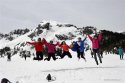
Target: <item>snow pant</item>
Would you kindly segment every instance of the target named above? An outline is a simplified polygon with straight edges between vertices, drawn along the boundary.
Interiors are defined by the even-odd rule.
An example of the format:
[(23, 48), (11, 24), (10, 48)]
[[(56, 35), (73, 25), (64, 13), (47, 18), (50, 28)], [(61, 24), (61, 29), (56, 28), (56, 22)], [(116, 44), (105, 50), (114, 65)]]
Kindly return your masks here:
[(100, 61), (101, 64), (102, 62), (102, 61), (99, 51), (99, 49), (93, 49), (94, 57), (96, 64), (98, 65), (97, 55)]
[(43, 60), (43, 55), (42, 51), (37, 51), (36, 54), (36, 59), (41, 60)]
[(48, 57), (47, 59), (49, 62), (52, 56), (53, 60), (56, 60), (55, 53), (48, 53)]
[(120, 55), (120, 59), (123, 59), (123, 55), (124, 54)]
[(80, 59), (81, 58), (85, 59), (84, 55), (84, 51), (82, 52), (79, 51), (81, 50), (77, 50), (77, 57)]
[(63, 51), (61, 58), (64, 58), (67, 54), (69, 58), (72, 58), (72, 56), (70, 52), (68, 51)]

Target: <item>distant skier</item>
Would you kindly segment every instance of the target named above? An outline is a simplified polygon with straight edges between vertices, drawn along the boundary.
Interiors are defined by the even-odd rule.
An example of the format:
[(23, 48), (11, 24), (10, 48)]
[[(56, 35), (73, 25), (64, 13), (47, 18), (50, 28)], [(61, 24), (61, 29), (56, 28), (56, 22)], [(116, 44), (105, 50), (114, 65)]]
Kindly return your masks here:
[(122, 47), (120, 46), (118, 49), (118, 55), (120, 55), (120, 60), (123, 60), (124, 52)]
[(72, 45), (73, 45), (73, 46), (72, 50), (77, 52), (77, 55), (78, 59), (82, 58), (86, 61), (84, 50), (85, 50), (84, 43), (87, 37), (87, 35), (83, 41), (80, 36), (78, 39), (78, 41), (74, 41)]
[(57, 44), (53, 44), (53, 43), (52, 39), (49, 44), (44, 38), (43, 40), (48, 49), (48, 58), (47, 59), (49, 62), (52, 56), (53, 60), (56, 60), (55, 53), (56, 45), (57, 47), (58, 43)]
[(7, 51), (7, 61), (11, 61), (11, 51)]
[(2, 50), (1, 48), (0, 51), (0, 58), (3, 57)]
[(23, 56), (26, 61), (27, 56), (26, 51), (23, 51)]
[(69, 58), (72, 58), (72, 56), (70, 52), (69, 51), (69, 50), (71, 47), (67, 45), (65, 41), (63, 41), (59, 46), (62, 48), (63, 52), (61, 58), (63, 59), (67, 54)]
[(26, 42), (29, 44), (33, 45), (35, 47), (36, 53), (36, 57), (33, 59), (38, 60), (43, 60), (43, 54), (44, 46), (43, 48), (44, 42), (40, 39), (42, 38), (38, 38), (38, 41), (36, 42)]
[(88, 36), (89, 38), (92, 42), (92, 47), (94, 55), (94, 59), (95, 59), (97, 66), (98, 64), (97, 55), (100, 61), (101, 64), (102, 62), (102, 61), (101, 57), (99, 53), (99, 44), (102, 38), (102, 34), (100, 33), (97, 35), (98, 34), (94, 35), (93, 39), (89, 34)]

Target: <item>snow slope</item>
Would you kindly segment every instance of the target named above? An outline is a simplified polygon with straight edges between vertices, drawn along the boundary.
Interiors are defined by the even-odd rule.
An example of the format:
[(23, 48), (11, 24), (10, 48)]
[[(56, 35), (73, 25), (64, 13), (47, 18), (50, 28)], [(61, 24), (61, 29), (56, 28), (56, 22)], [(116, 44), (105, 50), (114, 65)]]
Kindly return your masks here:
[[(63, 35), (62, 34), (68, 35), (69, 32), (74, 33), (76, 36), (77, 34), (78, 33), (74, 32), (78, 30), (74, 27), (73, 26), (69, 27), (65, 26), (67, 24), (62, 24), (60, 25), (64, 25), (60, 27), (56, 25), (59, 24), (61, 23), (59, 23), (55, 21), (43, 21), (39, 24), (42, 26), (47, 23), (49, 22), (51, 27), (50, 26), (50, 30), (42, 29), (40, 29), (44, 32), (40, 33), (42, 34), (36, 35), (37, 33), (37, 28), (35, 28), (27, 33), (23, 35), (22, 35), (15, 39), (11, 41), (0, 40), (0, 44), (1, 42), (0, 47), (1, 48), (2, 48), (6, 46), (8, 46), (12, 48), (12, 50), (15, 46), (20, 47), (21, 47), (20, 44), (22, 43), (26, 43), (28, 41), (32, 41), (30, 37), (27, 36), (31, 34), (34, 33), (36, 36), (32, 39), (36, 40), (40, 37), (41, 38), (46, 38), (47, 41), (53, 40), (54, 41), (58, 41), (56, 37), (55, 38), (55, 34)], [(26, 48), (24, 47), (23, 47), (24, 49)]]
[(12, 61), (7, 63), (6, 58), (0, 58), (0, 79), (3, 78), (7, 78), (13, 82), (14, 83), (17, 81), (19, 81), (19, 83), (48, 83), (47, 79), (46, 81), (46, 77), (49, 73), (53, 76), (56, 77), (56, 80), (51, 83), (124, 83), (125, 81), (124, 76), (125, 78), (125, 71), (124, 73), (125, 67), (125, 60), (119, 60), (119, 56), (118, 55), (114, 55), (108, 54), (110, 55), (104, 55), (103, 62), (103, 63), (98, 66), (95, 63), (93, 58), (91, 58), (89, 50), (86, 54), (87, 62), (86, 62), (82, 59), (78, 61), (75, 53), (71, 51), (71, 53), (73, 57), (72, 59), (68, 59), (66, 56), (64, 60), (59, 59), (56, 61), (51, 60), (50, 62), (44, 61), (33, 61), (32, 58), (28, 58), (27, 61), (26, 61), (18, 56), (16, 56), (12, 57)]

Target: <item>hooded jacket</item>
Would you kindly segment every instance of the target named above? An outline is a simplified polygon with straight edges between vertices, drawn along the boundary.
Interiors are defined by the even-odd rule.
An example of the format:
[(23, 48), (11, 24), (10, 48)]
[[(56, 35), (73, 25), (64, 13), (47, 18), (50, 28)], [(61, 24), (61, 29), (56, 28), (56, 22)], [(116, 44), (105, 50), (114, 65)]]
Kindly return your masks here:
[(124, 53), (123, 49), (122, 48), (118, 48), (118, 53), (119, 55), (123, 55)]

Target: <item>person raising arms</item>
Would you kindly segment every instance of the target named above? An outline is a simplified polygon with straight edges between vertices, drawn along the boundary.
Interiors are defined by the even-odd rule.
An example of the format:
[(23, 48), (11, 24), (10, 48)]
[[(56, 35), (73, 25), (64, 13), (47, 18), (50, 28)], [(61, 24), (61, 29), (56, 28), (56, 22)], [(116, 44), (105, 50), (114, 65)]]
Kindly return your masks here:
[(88, 36), (92, 43), (92, 47), (94, 55), (94, 58), (97, 65), (99, 65), (97, 58), (97, 55), (100, 61), (101, 64), (102, 62), (102, 61), (99, 51), (99, 44), (102, 38), (102, 33), (100, 31), (99, 34), (95, 34), (93, 38), (89, 35)]
[(37, 38), (39, 39), (35, 42), (25, 42), (27, 43), (34, 46), (36, 51), (36, 57), (33, 58), (36, 60), (43, 60), (43, 54), (44, 46), (43, 48), (44, 42), (44, 41), (40, 39), (42, 38)]

